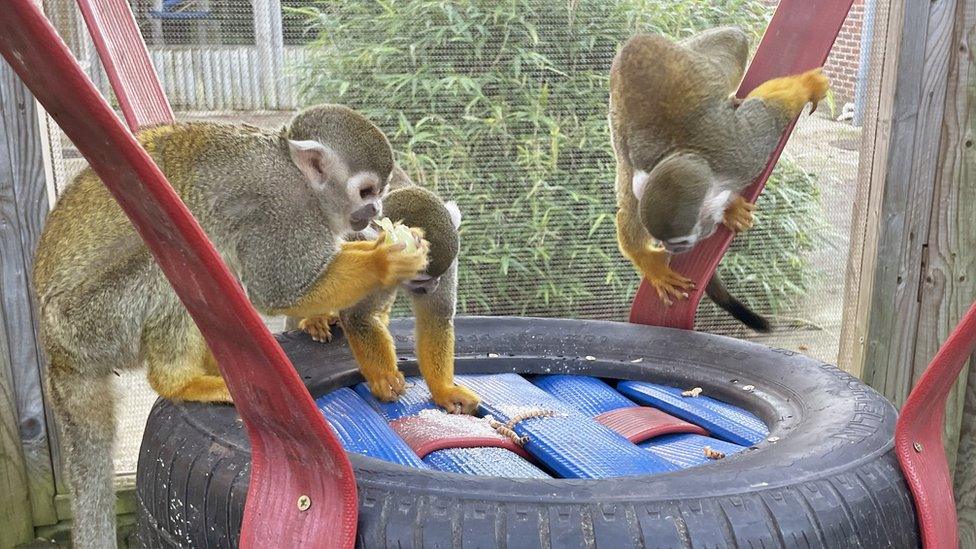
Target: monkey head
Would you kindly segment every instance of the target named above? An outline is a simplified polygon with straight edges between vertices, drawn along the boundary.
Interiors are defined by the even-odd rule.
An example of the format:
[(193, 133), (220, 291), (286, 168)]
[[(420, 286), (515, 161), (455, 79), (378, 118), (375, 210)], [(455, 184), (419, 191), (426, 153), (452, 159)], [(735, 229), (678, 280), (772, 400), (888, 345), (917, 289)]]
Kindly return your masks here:
[(405, 283), (405, 287), (414, 294), (424, 294), (433, 292), (437, 287), (440, 277), (450, 268), (458, 254), (459, 248), (458, 228), (460, 224), (461, 214), (455, 202), (445, 203), (431, 191), (417, 186), (410, 186), (390, 191), (383, 201), (385, 216), (394, 222), (401, 222), (407, 226), (422, 229), (430, 247), (428, 253), (429, 262), (426, 271), (416, 278)]
[(658, 163), (649, 173), (639, 170), (635, 172), (632, 182), (634, 194), (638, 199), (641, 222), (650, 235), (657, 240), (670, 252), (675, 254), (684, 252), (694, 247), (697, 242), (712, 235), (723, 218), (726, 205), (733, 196), (731, 191), (719, 188), (718, 183), (706, 160), (694, 153), (674, 153)]
[(382, 214), (382, 201), (393, 165), (392, 149), (385, 135), (372, 123), (356, 111), (342, 105), (319, 105), (298, 113), (284, 132), (292, 160), (306, 177), (314, 194), (322, 203), (323, 210), (339, 216), (335, 226), (357, 232), (366, 228), (372, 220)]

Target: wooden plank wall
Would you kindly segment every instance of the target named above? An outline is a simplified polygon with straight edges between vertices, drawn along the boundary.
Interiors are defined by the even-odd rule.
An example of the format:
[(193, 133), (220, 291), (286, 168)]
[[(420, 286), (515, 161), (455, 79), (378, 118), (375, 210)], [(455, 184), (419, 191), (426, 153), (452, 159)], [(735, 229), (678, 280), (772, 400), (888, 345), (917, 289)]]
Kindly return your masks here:
[(937, 0), (930, 2), (905, 2), (892, 4), (892, 17), (899, 18), (899, 25), (889, 25), (889, 32), (899, 36), (898, 70), (886, 76), (881, 94), (893, 94), (893, 116), (882, 188), (872, 189), (872, 193), (881, 193), (881, 213), (877, 230), (876, 261), (865, 342), (862, 378), (900, 406), (910, 390), (914, 377), (915, 345), (920, 311), (919, 304), (920, 287), (928, 243), (927, 235), (930, 223), (948, 78), (954, 18), (957, 0)]
[[(864, 336), (864, 346), (854, 349), (851, 369), (899, 406), (947, 336), (976, 297), (976, 78), (976, 0), (936, 0), (929, 2), (892, 2), (889, 23), (889, 48), (882, 77), (877, 130), (871, 138), (875, 146), (869, 195), (865, 208), (869, 229), (865, 237), (864, 275), (859, 286), (863, 303), (857, 328)], [(976, 377), (971, 360), (949, 398), (943, 436), (954, 481), (962, 547), (976, 547)]]
[[(56, 452), (52, 452), (49, 434), (49, 417), (42, 389), (43, 358), (38, 344), (36, 319), (28, 281), (35, 245), (48, 211), (46, 184), (37, 108), (33, 98), (5, 62), (0, 61), (0, 319), (0, 413), (0, 429), (7, 433), (0, 436), (3, 456), (14, 456), (18, 450), (22, 452), (22, 461), (15, 459), (6, 463), (21, 463), (29, 490), (30, 504), (19, 508), (32, 510), (33, 524), (51, 524), (57, 521), (54, 508)], [(0, 481), (0, 494), (7, 492), (2, 486), (21, 477), (14, 475)], [(8, 446), (8, 438), (13, 436), (19, 444)]]
[[(266, 59), (267, 51), (253, 46), (164, 46), (149, 48), (151, 59), (166, 93), (174, 108), (181, 110), (201, 111), (256, 110), (288, 110), (300, 107), (297, 78), (289, 70), (304, 60), (305, 52), (303, 47), (289, 47), (279, 51), (280, 58)], [(110, 86), (105, 79), (101, 86)]]

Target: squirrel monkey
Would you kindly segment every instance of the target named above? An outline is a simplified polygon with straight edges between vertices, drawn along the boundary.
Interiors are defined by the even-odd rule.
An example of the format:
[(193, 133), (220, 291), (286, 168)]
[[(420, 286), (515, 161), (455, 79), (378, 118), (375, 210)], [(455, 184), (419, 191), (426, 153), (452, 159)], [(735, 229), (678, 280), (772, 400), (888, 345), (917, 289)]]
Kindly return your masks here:
[[(372, 293), (414, 278), (427, 267), (425, 246), (413, 251), (383, 242), (343, 242), (343, 234), (364, 228), (381, 212), (383, 195), (393, 166), (392, 149), (382, 132), (357, 112), (338, 105), (322, 105), (301, 112), (281, 131), (263, 131), (251, 126), (203, 123), (164, 125), (143, 130), (137, 137), (200, 223), (257, 308), (265, 313), (309, 316), (349, 307)], [(116, 536), (111, 454), (115, 427), (115, 401), (111, 382), (113, 371), (147, 365), (149, 385), (163, 397), (182, 401), (231, 402), (229, 391), (200, 333), (131, 224), (90, 167), (77, 176), (51, 212), (36, 251), (33, 282), (40, 305), (41, 336), (50, 362), (47, 380), (65, 444), (68, 483), (73, 494), (75, 548), (114, 548)]]
[[(474, 413), (480, 400), (471, 390), (454, 384), (454, 317), (456, 304), (458, 236), (461, 214), (454, 202), (445, 203), (432, 192), (412, 183), (403, 171), (395, 167), (390, 186), (391, 190), (383, 202), (385, 215), (390, 219), (421, 230), (429, 245), (427, 270), (414, 278), (400, 284), (409, 296), (415, 317), (416, 342), (419, 367), (435, 403), (453, 413)], [(397, 295), (397, 288), (383, 288), (350, 308), (341, 311), (338, 315), (352, 351), (372, 392), (377, 398), (387, 401), (395, 400), (406, 391), (404, 378), (398, 369), (394, 344), (388, 329), (389, 313)], [(331, 339), (328, 315), (303, 319), (299, 326), (318, 340)]]
[[(620, 249), (655, 289), (663, 302), (670, 304), (672, 297), (683, 298), (694, 283), (669, 268), (670, 255), (684, 252), (712, 234), (720, 222), (736, 233), (752, 227), (754, 206), (738, 194), (761, 173), (787, 125), (812, 101), (814, 108), (827, 92), (828, 82), (819, 69), (765, 82), (740, 102), (733, 95), (745, 71), (749, 48), (747, 35), (735, 27), (710, 30), (677, 43), (658, 35), (638, 35), (625, 42), (611, 66), (609, 122), (616, 159), (617, 235)], [(729, 295), (716, 273), (705, 291), (718, 305), (755, 330), (769, 331), (768, 322)]]

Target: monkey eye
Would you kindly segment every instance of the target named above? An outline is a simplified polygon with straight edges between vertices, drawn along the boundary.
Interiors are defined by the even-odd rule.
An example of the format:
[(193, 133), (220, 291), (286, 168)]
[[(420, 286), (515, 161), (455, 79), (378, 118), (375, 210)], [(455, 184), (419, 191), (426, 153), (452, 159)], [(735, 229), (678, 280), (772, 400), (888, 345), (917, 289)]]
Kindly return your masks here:
[(361, 199), (365, 199), (376, 196), (377, 192), (376, 187), (372, 185), (368, 185), (361, 188), (359, 194)]

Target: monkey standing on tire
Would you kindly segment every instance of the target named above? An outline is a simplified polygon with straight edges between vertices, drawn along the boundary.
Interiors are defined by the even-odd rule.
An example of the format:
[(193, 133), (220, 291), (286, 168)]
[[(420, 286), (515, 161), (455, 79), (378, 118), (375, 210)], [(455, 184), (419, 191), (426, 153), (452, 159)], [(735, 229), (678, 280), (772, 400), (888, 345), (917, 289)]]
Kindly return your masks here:
[[(201, 123), (158, 126), (139, 133), (139, 140), (201, 224), (258, 309), (265, 313), (309, 316), (351, 306), (369, 294), (413, 278), (426, 267), (426, 243), (413, 250), (383, 242), (344, 242), (342, 235), (365, 228), (381, 211), (381, 202), (393, 165), (392, 151), (385, 136), (368, 120), (345, 106), (324, 105), (299, 113), (287, 128), (272, 133), (248, 126)], [(51, 212), (37, 248), (32, 281), (40, 304), (42, 339), (50, 361), (48, 376), (51, 398), (62, 430), (74, 518), (73, 545), (82, 549), (114, 547), (116, 534), (111, 459), (115, 425), (115, 400), (112, 391), (113, 372), (146, 364), (151, 387), (164, 398), (187, 401), (230, 402), (232, 397), (203, 338), (132, 225), (90, 167), (77, 176)]]
[[(748, 54), (748, 38), (739, 28), (713, 29), (677, 43), (657, 35), (637, 35), (626, 42), (612, 63), (609, 120), (616, 159), (617, 237), (621, 252), (630, 259), (667, 305), (673, 297), (683, 298), (693, 282), (669, 269), (670, 254), (685, 252), (714, 232), (719, 221), (736, 233), (752, 227), (754, 206), (738, 194), (761, 173), (786, 127), (810, 101), (815, 105), (824, 98), (829, 84), (819, 69), (769, 81), (754, 89), (742, 103), (732, 96), (744, 73)], [(720, 306), (754, 330), (769, 331), (769, 323), (729, 294), (716, 273), (705, 291)]]
[[(394, 168), (389, 194), (383, 200), (384, 214), (393, 221), (420, 229), (429, 243), (429, 266), (417, 277), (400, 284), (409, 296), (415, 317), (416, 345), (419, 367), (435, 403), (453, 413), (474, 414), (480, 400), (470, 389), (454, 384), (454, 316), (456, 307), (458, 236), (461, 214), (455, 202), (444, 202), (432, 192), (414, 184), (400, 168)], [(339, 312), (343, 331), (360, 368), (364, 373), (372, 393), (385, 402), (395, 400), (407, 390), (404, 378), (398, 368), (394, 344), (388, 328), (390, 311), (398, 294), (397, 287), (380, 289), (352, 307)], [(302, 319), (299, 326), (317, 340), (331, 340), (329, 325), (334, 315)]]

